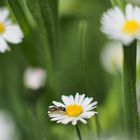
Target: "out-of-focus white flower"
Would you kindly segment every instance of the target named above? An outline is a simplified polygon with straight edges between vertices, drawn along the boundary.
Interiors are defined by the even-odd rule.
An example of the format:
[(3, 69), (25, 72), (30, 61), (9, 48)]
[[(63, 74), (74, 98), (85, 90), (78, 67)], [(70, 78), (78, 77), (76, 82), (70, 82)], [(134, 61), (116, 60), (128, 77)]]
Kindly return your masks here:
[(132, 6), (131, 4), (127, 4), (125, 9), (125, 13), (121, 12), (123, 11), (118, 7), (115, 7), (111, 9), (104, 13), (102, 18), (101, 21), (102, 25), (101, 29), (103, 33), (105, 33), (108, 37), (117, 41), (119, 41), (126, 45), (128, 45), (134, 41), (135, 39), (139, 40), (140, 38), (140, 8)]
[(122, 47), (120, 43), (113, 42), (109, 42), (108, 45), (107, 43), (101, 54), (101, 61), (103, 65), (103, 66), (107, 72), (113, 73), (112, 74), (116, 72), (121, 71), (123, 62), (123, 51)]
[[(123, 49), (121, 43), (115, 42), (110, 42), (106, 44), (101, 54), (101, 62), (106, 71), (113, 74), (117, 72), (120, 72), (122, 70), (123, 62)], [(140, 47), (138, 44), (137, 51), (137, 68), (139, 68), (140, 64)]]
[(46, 77), (47, 76), (45, 70), (44, 70), (40, 68), (28, 68), (25, 70), (24, 77), (24, 81), (25, 87), (29, 88), (30, 89), (36, 90), (40, 88), (45, 85)]
[(15, 126), (8, 114), (2, 111), (0, 111), (0, 140), (10, 140), (14, 139), (15, 135), (14, 137), (15, 133)]
[(98, 112), (92, 110), (97, 107), (97, 102), (92, 102), (93, 100), (93, 98), (85, 97), (85, 94), (79, 95), (79, 93), (76, 93), (75, 97), (71, 96), (73, 95), (68, 96), (64, 96), (63, 94), (62, 99), (63, 103), (58, 102), (54, 101), (53, 100), (53, 105), (49, 107), (49, 111), (48, 112), (49, 116), (51, 119), (51, 121), (56, 121), (57, 123), (68, 124), (70, 122), (72, 122), (72, 125), (76, 125), (78, 121), (81, 121), (82, 123), (86, 123), (88, 122), (84, 119), (88, 119), (95, 115)]
[(12, 24), (12, 21), (8, 18), (9, 14), (9, 10), (6, 8), (0, 8), (0, 52), (3, 53), (7, 50), (11, 50), (10, 49), (8, 46), (7, 42), (14, 44), (18, 44), (18, 43), (22, 42), (23, 35), (21, 30), (17, 24)]

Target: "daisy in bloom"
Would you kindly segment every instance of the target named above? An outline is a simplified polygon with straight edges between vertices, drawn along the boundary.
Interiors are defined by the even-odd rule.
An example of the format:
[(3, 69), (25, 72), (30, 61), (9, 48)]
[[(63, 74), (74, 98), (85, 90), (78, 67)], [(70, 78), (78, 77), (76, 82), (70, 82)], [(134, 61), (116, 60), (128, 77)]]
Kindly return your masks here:
[(63, 103), (58, 102), (54, 101), (53, 100), (53, 105), (49, 107), (49, 111), (48, 112), (49, 116), (51, 119), (51, 121), (56, 121), (57, 123), (68, 124), (70, 122), (72, 122), (72, 125), (76, 125), (78, 121), (81, 121), (83, 123), (87, 123), (86, 119), (88, 119), (95, 115), (98, 112), (91, 110), (97, 107), (97, 101), (93, 102), (93, 98), (85, 97), (85, 94), (79, 95), (79, 93), (76, 93), (75, 97), (71, 96), (73, 95), (68, 96), (64, 96), (63, 94), (62, 99)]
[(7, 50), (11, 50), (10, 49), (8, 46), (7, 42), (11, 43), (16, 44), (20, 43), (22, 41), (23, 35), (18, 25), (14, 24), (12, 24), (11, 20), (8, 18), (9, 14), (9, 10), (6, 8), (0, 8), (0, 52), (3, 53)]
[(132, 4), (127, 4), (125, 8), (125, 12), (123, 14), (123, 12), (119, 7), (115, 7), (111, 9), (110, 9), (105, 13), (103, 15), (101, 19), (102, 26), (101, 27), (102, 32), (106, 34), (109, 38), (122, 42), (124, 45), (128, 45), (134, 41), (135, 39), (139, 40), (140, 38), (140, 8), (139, 8), (135, 6), (130, 5)]

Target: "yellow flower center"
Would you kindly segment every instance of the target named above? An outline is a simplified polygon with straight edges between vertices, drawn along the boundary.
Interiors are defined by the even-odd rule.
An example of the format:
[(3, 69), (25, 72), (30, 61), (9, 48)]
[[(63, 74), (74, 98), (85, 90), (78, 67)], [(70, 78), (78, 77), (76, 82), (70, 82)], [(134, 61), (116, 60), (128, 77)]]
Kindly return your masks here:
[(1, 21), (0, 23), (0, 34), (4, 32), (5, 30), (5, 26)]
[(126, 20), (126, 22), (125, 22), (123, 27), (122, 30), (123, 32), (129, 35), (134, 35), (140, 31), (140, 24), (135, 20)]
[(68, 116), (75, 117), (79, 116), (83, 111), (82, 107), (78, 105), (73, 104), (75, 105), (70, 105), (66, 107), (66, 113)]

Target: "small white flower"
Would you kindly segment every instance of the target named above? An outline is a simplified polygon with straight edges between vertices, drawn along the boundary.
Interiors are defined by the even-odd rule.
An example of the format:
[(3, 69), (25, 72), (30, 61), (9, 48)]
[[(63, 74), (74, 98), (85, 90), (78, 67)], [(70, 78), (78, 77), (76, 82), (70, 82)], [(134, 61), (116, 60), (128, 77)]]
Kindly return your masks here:
[(10, 140), (14, 139), (16, 130), (13, 120), (11, 118), (8, 113), (0, 110), (0, 140)]
[(44, 86), (46, 79), (46, 73), (43, 69), (39, 68), (27, 68), (24, 74), (24, 81), (25, 87), (29, 88), (30, 89), (36, 90), (42, 87), (43, 86)]
[(6, 8), (0, 8), (0, 52), (3, 53), (7, 50), (11, 50), (10, 49), (7, 43), (8, 42), (13, 44), (17, 44), (21, 42), (22, 42), (23, 35), (22, 32), (17, 24), (12, 24), (11, 20), (8, 18), (9, 14), (9, 10)]
[[(97, 112), (91, 110), (97, 107), (97, 101), (93, 102), (93, 98), (85, 97), (85, 94), (79, 95), (79, 93), (76, 93), (75, 97), (71, 96), (73, 95), (68, 96), (64, 96), (63, 94), (62, 99), (63, 103), (58, 102), (54, 101), (53, 102), (53, 106), (50, 106), (50, 109), (53, 108), (57, 107), (56, 108), (56, 112), (54, 109), (53, 111), (49, 110), (48, 112), (49, 116), (51, 119), (51, 121), (57, 121), (57, 123), (68, 124), (70, 122), (72, 122), (72, 125), (76, 125), (78, 121), (81, 121), (83, 123), (87, 123), (86, 119), (88, 119), (95, 115)], [(65, 108), (65, 111), (61, 111), (58, 109), (57, 108), (61, 108), (59, 107)]]
[[(122, 71), (123, 63), (123, 49), (121, 43), (115, 42), (108, 42), (104, 47), (103, 51), (102, 49), (101, 58), (101, 62), (103, 66), (104, 69), (108, 72), (112, 74), (115, 74), (116, 72), (120, 72)], [(140, 45), (138, 42), (137, 53), (137, 69), (140, 69)]]
[(123, 50), (121, 44), (116, 42), (110, 42), (106, 44), (101, 54), (101, 62), (106, 71), (112, 74), (117, 73), (115, 72), (120, 72), (122, 70), (123, 60)]
[(121, 42), (125, 45), (129, 45), (131, 43), (136, 39), (139, 40), (140, 38), (140, 8), (139, 8), (135, 6), (130, 5), (132, 4), (128, 4), (127, 3), (124, 14), (122, 11), (119, 7), (115, 7), (111, 9), (110, 9), (105, 13), (104, 13), (102, 18), (101, 21), (102, 25), (101, 29), (103, 33), (104, 33), (110, 38)]

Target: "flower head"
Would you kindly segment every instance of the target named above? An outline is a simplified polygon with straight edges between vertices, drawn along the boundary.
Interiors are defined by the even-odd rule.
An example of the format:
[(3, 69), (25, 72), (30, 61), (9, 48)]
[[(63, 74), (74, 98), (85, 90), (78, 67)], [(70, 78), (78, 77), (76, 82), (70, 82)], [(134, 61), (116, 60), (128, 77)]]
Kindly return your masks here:
[[(115, 42), (111, 42), (113, 41), (109, 42), (106, 44), (105, 45), (102, 51), (101, 56), (101, 62), (103, 66), (103, 67), (106, 71), (107, 72), (108, 72), (114, 75), (115, 74), (119, 72), (122, 72), (123, 60), (124, 56), (123, 55), (123, 49), (121, 43)], [(139, 71), (140, 67), (140, 45), (138, 42), (137, 53), (137, 68)]]
[(87, 122), (85, 119), (91, 118), (93, 116), (97, 113), (96, 111), (92, 111), (92, 109), (96, 108), (97, 102), (98, 101), (92, 102), (94, 98), (85, 97), (85, 94), (79, 95), (79, 93), (76, 93), (75, 97), (71, 96), (73, 95), (68, 96), (64, 96), (63, 94), (62, 99), (63, 103), (58, 102), (54, 101), (53, 100), (53, 105), (49, 107), (49, 111), (48, 112), (49, 116), (51, 119), (51, 121), (57, 121), (57, 123), (68, 124), (70, 122), (72, 122), (73, 125), (76, 125), (78, 121), (80, 121), (84, 123), (88, 123)]
[(2, 110), (0, 110), (0, 139), (3, 140), (8, 140), (15, 139), (15, 136), (17, 140), (17, 137), (16, 128), (12, 119), (9, 113)]
[(123, 14), (123, 12), (119, 7), (115, 7), (111, 9), (110, 9), (105, 13), (103, 15), (101, 19), (102, 26), (101, 28), (102, 32), (106, 34), (109, 38), (122, 42), (124, 45), (128, 45), (134, 41), (135, 39), (139, 40), (140, 38), (140, 8), (139, 8), (135, 6), (130, 5), (132, 4), (127, 4), (125, 8), (125, 12)]
[(101, 62), (103, 66), (104, 69), (108, 72), (112, 74), (115, 74), (116, 72), (118, 72), (116, 73), (121, 72), (123, 64), (123, 50), (121, 44), (122, 43), (114, 42), (110, 42), (108, 43), (107, 43), (102, 51), (101, 56)]
[(28, 89), (36, 90), (42, 87), (43, 86), (44, 86), (46, 79), (46, 74), (45, 70), (44, 70), (40, 68), (28, 68), (25, 70), (24, 77), (24, 81), (25, 87), (30, 88)]
[(11, 50), (10, 49), (8, 46), (7, 42), (11, 43), (16, 44), (20, 43), (22, 41), (23, 35), (18, 25), (14, 24), (12, 24), (11, 20), (8, 18), (9, 14), (9, 10), (6, 8), (0, 8), (0, 52), (3, 53), (7, 50)]

